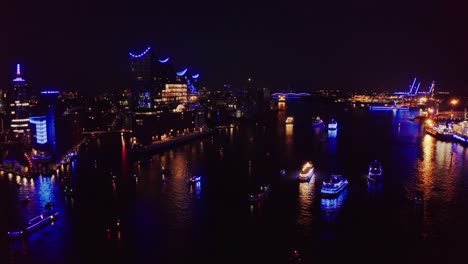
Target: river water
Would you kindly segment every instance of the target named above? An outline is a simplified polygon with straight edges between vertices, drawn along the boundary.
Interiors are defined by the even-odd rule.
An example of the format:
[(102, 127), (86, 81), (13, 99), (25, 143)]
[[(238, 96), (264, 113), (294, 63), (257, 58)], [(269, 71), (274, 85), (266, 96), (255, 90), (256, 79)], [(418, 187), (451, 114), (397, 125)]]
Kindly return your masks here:
[[(409, 111), (371, 111), (342, 105), (303, 101), (288, 101), (286, 111), (276, 112), (261, 122), (241, 122), (233, 127), (221, 129), (216, 134), (146, 156), (137, 156), (127, 151), (128, 139), (118, 134), (101, 136), (83, 145), (76, 160), (52, 177), (40, 177), (29, 180), (6, 174), (0, 175), (0, 234), (19, 228), (30, 218), (44, 211), (44, 204), (52, 200), (61, 217), (53, 224), (42, 227), (23, 240), (9, 241), (5, 235), (1, 236), (0, 263), (87, 263), (91, 261), (105, 261), (111, 263), (287, 263), (292, 250), (298, 250), (305, 263), (338, 263), (344, 261), (391, 263), (398, 262), (434, 263), (466, 260), (463, 249), (468, 240), (468, 158), (467, 149), (455, 143), (441, 142), (424, 133), (422, 124), (408, 120), (417, 113)], [(348, 186), (337, 198), (325, 199), (320, 194), (320, 185), (332, 173), (340, 173), (350, 181)], [(263, 182), (271, 185), (270, 194), (255, 206), (248, 203), (247, 194)], [(376, 159), (383, 163), (383, 183), (371, 184), (366, 179), (370, 162)], [(313, 161), (316, 173), (309, 183), (297, 183), (297, 176), (304, 161)], [(338, 130), (334, 131), (312, 127), (312, 121), (317, 115), (328, 122), (332, 117), (338, 121)], [(417, 191), (424, 192), (424, 204), (415, 206), (410, 197)], [(65, 196), (63, 190), (64, 183), (75, 185), (77, 192), (74, 197)], [(202, 175), (202, 183), (195, 185), (186, 184), (190, 175)], [(291, 126), (283, 124), (287, 116), (293, 116), (296, 122)], [(172, 172), (162, 180), (162, 168)], [(279, 173), (282, 168), (287, 172), (284, 176)], [(21, 202), (27, 197), (31, 199), (29, 203)]]

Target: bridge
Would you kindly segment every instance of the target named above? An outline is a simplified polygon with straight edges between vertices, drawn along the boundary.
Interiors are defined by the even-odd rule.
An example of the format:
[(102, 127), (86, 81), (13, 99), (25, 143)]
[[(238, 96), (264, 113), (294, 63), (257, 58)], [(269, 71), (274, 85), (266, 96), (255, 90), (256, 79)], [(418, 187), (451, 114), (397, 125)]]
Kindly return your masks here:
[(311, 94), (310, 93), (300, 92), (296, 93), (292, 92), (277, 92), (272, 94), (272, 98), (277, 100), (282, 101), (289, 99), (298, 99), (305, 96), (311, 96)]

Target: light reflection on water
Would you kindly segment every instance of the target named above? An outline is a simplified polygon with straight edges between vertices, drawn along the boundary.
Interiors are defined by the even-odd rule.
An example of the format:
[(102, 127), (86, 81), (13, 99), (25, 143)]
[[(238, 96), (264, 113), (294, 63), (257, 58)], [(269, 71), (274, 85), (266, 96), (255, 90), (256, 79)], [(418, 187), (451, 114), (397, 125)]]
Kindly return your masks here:
[(314, 219), (313, 203), (314, 205), (316, 198), (315, 190), (316, 192), (316, 175), (314, 175), (309, 182), (301, 182), (297, 184), (299, 184), (298, 203), (297, 220), (298, 228), (304, 232), (310, 234), (311, 230), (313, 227), (312, 223)]
[(323, 197), (322, 196), (320, 206), (321, 204), (322, 214), (324, 220), (330, 223), (337, 223), (338, 218), (340, 214), (341, 209), (345, 201), (348, 194), (348, 187), (336, 196), (334, 197)]

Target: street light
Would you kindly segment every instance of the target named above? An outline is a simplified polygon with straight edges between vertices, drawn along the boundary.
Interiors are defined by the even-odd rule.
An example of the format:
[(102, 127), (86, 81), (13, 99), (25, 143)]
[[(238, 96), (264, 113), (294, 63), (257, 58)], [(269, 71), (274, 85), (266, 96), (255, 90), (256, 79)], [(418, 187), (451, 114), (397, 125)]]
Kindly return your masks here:
[(459, 102), (458, 99), (452, 99), (450, 102), (451, 106), (452, 104), (451, 111), (451, 118), (453, 121), (453, 109), (458, 103)]

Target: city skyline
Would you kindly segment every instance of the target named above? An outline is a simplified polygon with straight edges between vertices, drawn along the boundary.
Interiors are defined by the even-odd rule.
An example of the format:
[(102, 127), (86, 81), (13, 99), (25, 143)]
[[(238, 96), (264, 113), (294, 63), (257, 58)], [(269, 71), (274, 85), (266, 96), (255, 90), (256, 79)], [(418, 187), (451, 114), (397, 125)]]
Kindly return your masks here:
[(439, 89), (461, 93), (468, 89), (468, 78), (464, 73), (468, 60), (468, 54), (464, 48), (468, 41), (465, 33), (466, 17), (462, 15), (463, 6), (437, 6), (430, 2), (398, 4), (367, 3), (334, 5), (325, 3), (262, 5), (253, 3), (234, 7), (221, 4), (211, 5), (204, 3), (156, 3), (134, 2), (130, 7), (117, 2), (110, 5), (85, 3), (69, 6), (65, 3), (51, 3), (47, 5), (35, 3), (20, 7), (15, 4), (7, 6), (6, 15), (10, 26), (5, 29), (7, 41), (1, 43), (0, 47), (5, 53), (0, 60), (0, 88), (8, 89), (14, 74), (14, 68), (17, 63), (22, 64), (28, 81), (34, 90), (47, 89), (76, 90), (84, 93), (128, 88), (128, 52), (140, 53), (150, 46), (162, 57), (171, 57), (176, 70), (187, 68), (200, 73), (202, 86), (212, 89), (220, 89), (224, 83), (239, 85), (250, 77), (258, 84), (273, 91), (289, 89), (307, 91), (323, 89), (396, 91), (405, 89), (415, 76), (422, 82), (422, 87), (428, 87), (434, 80)]

